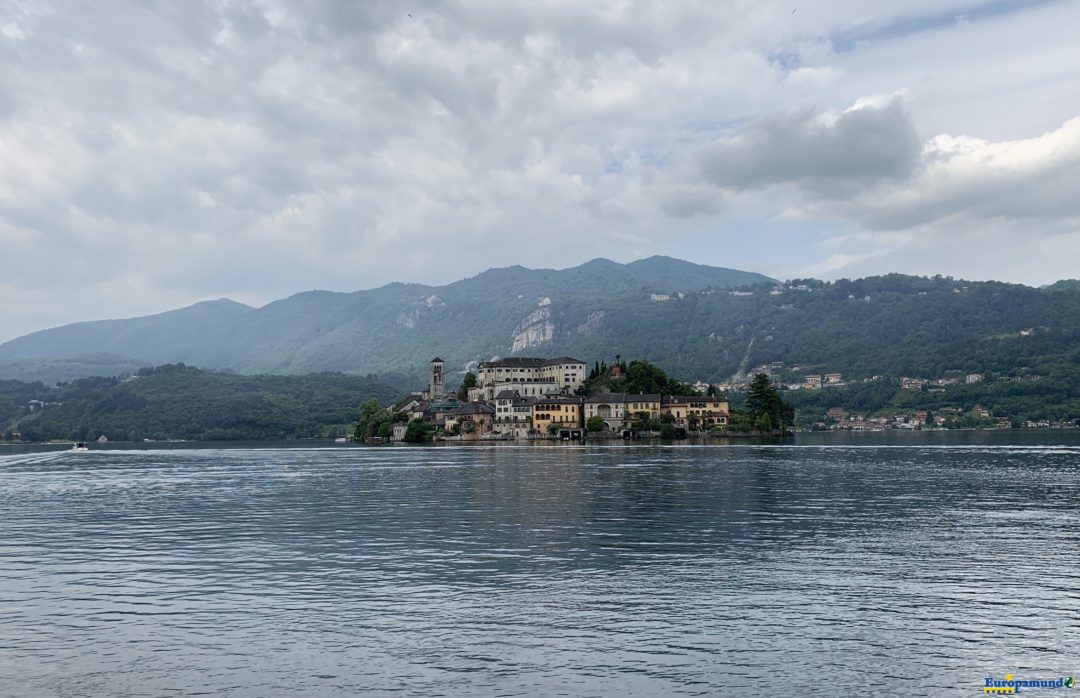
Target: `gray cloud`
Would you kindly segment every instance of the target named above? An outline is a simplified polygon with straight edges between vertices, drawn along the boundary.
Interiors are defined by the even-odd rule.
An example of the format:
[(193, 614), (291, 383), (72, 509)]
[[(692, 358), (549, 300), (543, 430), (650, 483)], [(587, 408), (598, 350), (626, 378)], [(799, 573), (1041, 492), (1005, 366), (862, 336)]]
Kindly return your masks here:
[(830, 120), (811, 111), (773, 115), (757, 120), (733, 137), (721, 139), (708, 146), (699, 156), (700, 170), (707, 180), (723, 188), (747, 189), (792, 182), (813, 190), (830, 190), (836, 187), (847, 189), (883, 179), (900, 180), (910, 176), (918, 161), (921, 145), (912, 122), (905, 113), (901, 99), (895, 98), (882, 105), (853, 108)]

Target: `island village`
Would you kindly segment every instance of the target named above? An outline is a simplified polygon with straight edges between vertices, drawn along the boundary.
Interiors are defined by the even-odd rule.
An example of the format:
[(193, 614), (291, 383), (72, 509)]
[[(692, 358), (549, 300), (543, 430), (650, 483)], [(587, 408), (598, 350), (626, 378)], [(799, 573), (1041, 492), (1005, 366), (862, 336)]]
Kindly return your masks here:
[[(598, 361), (592, 369), (582, 360), (564, 356), (552, 358), (510, 357), (479, 362), (466, 375), (459, 389), (447, 391), (444, 360), (437, 357), (429, 362), (427, 389), (409, 394), (386, 409), (373, 404), (367, 414), (362, 407), (361, 421), (354, 436), (338, 440), (358, 440), (366, 442), (503, 441), (658, 438), (675, 439), (743, 435), (783, 435), (791, 429), (869, 431), (965, 428), (1067, 427), (1072, 422), (1008, 422), (978, 404), (969, 409), (942, 405), (930, 409), (895, 409), (890, 414), (868, 415), (841, 407), (831, 407), (796, 424), (794, 412), (781, 395), (842, 389), (853, 384), (838, 372), (807, 373), (797, 367), (785, 372), (782, 362), (761, 365), (724, 383), (686, 383), (668, 378), (660, 368), (639, 360), (626, 364), (619, 356), (611, 366)], [(748, 395), (752, 376), (760, 377), (776, 397), (770, 408), (752, 414), (729, 408), (728, 394)], [(920, 391), (928, 396), (958, 386), (983, 383), (983, 373), (963, 373), (958, 377), (932, 381), (903, 377), (897, 382), (903, 392)], [(657, 371), (664, 390), (641, 391), (634, 370)], [(885, 380), (881, 375), (858, 380), (861, 385)], [(761, 423), (762, 411), (769, 413), (771, 419)], [(1037, 375), (1025, 379), (1038, 382)]]
[[(603, 392), (585, 396), (583, 389), (590, 375), (586, 362), (569, 357), (545, 358), (513, 357), (483, 362), (455, 395), (445, 392), (444, 360), (437, 357), (430, 362), (428, 389), (408, 395), (395, 409), (401, 420), (393, 424), (389, 436), (372, 436), (368, 440), (406, 441), (410, 424), (424, 423), (432, 437), (448, 440), (565, 440), (592, 437), (623, 438), (664, 433), (679, 437), (723, 429), (729, 422), (728, 401), (716, 396)], [(602, 370), (611, 384), (625, 380), (625, 364), (618, 362)]]

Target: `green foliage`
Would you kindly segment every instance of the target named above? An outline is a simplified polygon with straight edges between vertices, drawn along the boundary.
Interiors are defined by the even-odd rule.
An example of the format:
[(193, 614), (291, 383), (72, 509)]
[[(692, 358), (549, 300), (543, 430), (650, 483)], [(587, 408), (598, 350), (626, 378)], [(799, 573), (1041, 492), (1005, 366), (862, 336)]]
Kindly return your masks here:
[(663, 424), (659, 418), (650, 417), (650, 413), (644, 411), (640, 411), (632, 414), (630, 425), (631, 430), (636, 432), (653, 431), (661, 431)]
[(606, 426), (602, 417), (598, 415), (594, 415), (586, 420), (585, 425), (588, 432), (593, 433), (603, 432)]
[[(319, 437), (357, 420), (357, 399), (367, 396), (390, 400), (400, 389), (372, 378), (334, 374), (316, 374), (301, 376), (240, 376), (202, 371), (179, 364), (143, 369), (133, 378), (86, 378), (52, 389), (38, 383), (0, 381), (0, 430), (21, 431), (27, 440), (92, 440), (103, 434), (111, 441), (182, 439), (194, 440), (298, 438)], [(32, 399), (60, 403), (29, 414), (25, 405)]]
[(550, 435), (554, 435), (558, 433), (560, 429), (559, 425), (554, 423), (550, 423), (547, 427), (547, 433)]
[(663, 439), (671, 439), (675, 438), (676, 430), (674, 424), (669, 422), (663, 422), (660, 426), (660, 437)]
[(1018, 381), (990, 374), (987, 381), (970, 384), (956, 384), (941, 389), (903, 390), (896, 379), (885, 379), (818, 390), (796, 390), (785, 394), (798, 411), (800, 426), (810, 426), (830, 408), (841, 407), (865, 417), (928, 410), (928, 425), (935, 415), (943, 416), (959, 409), (962, 415), (959, 419), (950, 417), (949, 426), (969, 427), (982, 425), (988, 421), (974, 418), (971, 413), (976, 406), (986, 408), (993, 416), (991, 423), (1003, 418), (1019, 425), (1029, 421), (1066, 421), (1080, 419), (1080, 353), (1080, 348), (1068, 356), (1061, 364), (1050, 367), (1048, 373), (1036, 381), (1022, 378)]
[(478, 383), (476, 375), (471, 371), (467, 371), (463, 379), (461, 386), (457, 392), (457, 396), (459, 400), (464, 401), (468, 400), (468, 391), (471, 389), (476, 388)]
[(390, 438), (392, 434), (394, 424), (407, 422), (407, 416), (404, 412), (396, 411), (393, 407), (381, 408), (376, 399), (369, 399), (360, 406), (360, 419), (355, 429), (355, 440), (361, 442), (371, 437)]
[(645, 360), (636, 360), (620, 364), (624, 377), (619, 379), (613, 378), (609, 367), (601, 366), (601, 371), (586, 381), (582, 393), (588, 395), (606, 392), (637, 394), (692, 395), (697, 393), (690, 385), (671, 377), (660, 367)]
[(753, 430), (768, 433), (779, 430), (783, 433), (794, 425), (794, 409), (782, 399), (779, 391), (766, 374), (759, 373), (754, 376), (747, 390), (744, 406), (741, 410), (733, 410), (731, 417), (731, 429), (739, 431)]
[(435, 433), (435, 426), (421, 419), (417, 418), (408, 422), (404, 440), (409, 443), (430, 443)]

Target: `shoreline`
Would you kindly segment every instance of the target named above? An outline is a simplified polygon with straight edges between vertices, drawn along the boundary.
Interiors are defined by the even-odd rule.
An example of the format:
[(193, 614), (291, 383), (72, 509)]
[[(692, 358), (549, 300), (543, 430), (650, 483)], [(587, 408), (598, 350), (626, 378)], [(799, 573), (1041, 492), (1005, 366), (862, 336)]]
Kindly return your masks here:
[[(377, 444), (335, 443), (326, 439), (284, 439), (163, 442), (111, 442), (105, 445), (91, 444), (89, 453), (117, 451), (151, 451), (221, 449), (351, 449), (375, 447), (389, 447), (426, 449), (464, 447), (471, 448), (614, 448), (627, 447), (665, 448), (680, 447), (715, 448), (757, 446), (787, 447), (792, 446), (907, 446), (914, 447), (989, 446), (998, 445), (1022, 447), (1026, 444), (1045, 445), (1048, 437), (1063, 446), (1080, 446), (1080, 429), (1051, 428), (999, 430), (969, 429), (925, 431), (843, 432), (835, 431), (800, 432), (788, 437), (747, 436), (676, 440), (646, 439), (629, 440), (617, 439), (601, 439), (566, 441), (549, 439), (537, 440), (477, 440), (413, 444), (401, 442)], [(0, 456), (25, 452), (48, 453), (70, 453), (71, 443), (22, 443), (0, 442)]]

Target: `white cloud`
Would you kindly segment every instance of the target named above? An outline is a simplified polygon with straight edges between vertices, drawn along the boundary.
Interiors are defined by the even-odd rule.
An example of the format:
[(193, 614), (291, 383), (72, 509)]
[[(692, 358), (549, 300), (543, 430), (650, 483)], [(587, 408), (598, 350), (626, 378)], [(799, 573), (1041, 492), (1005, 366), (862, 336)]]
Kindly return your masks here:
[[(939, 246), (932, 269), (911, 251), (938, 235), (1010, 246), (1008, 231), (1034, 225), (1066, 255), (1076, 250), (1076, 204), (1066, 196), (1075, 161), (1080, 65), (1072, 34), (1080, 8), (1067, 2), (991, 13), (963, 0), (912, 0), (899, 15), (894, 3), (845, 0), (791, 9), (790, 2), (642, 2), (433, 3), (248, 0), (153, 4), (108, 0), (87, 7), (44, 0), (3, 0), (0, 53), (0, 263), (3, 267), (0, 339), (68, 320), (141, 313), (220, 295), (258, 302), (315, 287), (350, 290), (395, 280), (450, 281), (493, 265), (566, 266), (599, 255), (621, 259), (670, 251), (693, 236), (696, 261), (724, 263), (735, 256), (766, 272), (813, 267), (831, 275), (888, 263), (903, 271), (950, 271), (949, 266), (1010, 278), (1019, 253), (980, 256), (975, 268), (959, 246)], [(872, 236), (884, 228), (910, 237), (890, 245), (853, 237), (824, 250), (816, 244), (834, 226), (845, 234)], [(815, 232), (778, 250), (775, 229), (804, 225)]]
[(1030, 221), (1033, 225), (1032, 233), (1038, 233), (1040, 222), (1073, 226), (1080, 215), (1080, 199), (1076, 195), (1076, 182), (1080, 181), (1080, 117), (1076, 117), (1051, 132), (1027, 139), (996, 142), (971, 137), (939, 135), (929, 140), (923, 149), (920, 168), (905, 182), (899, 185), (870, 187), (841, 209), (869, 228), (903, 229), (946, 219), (973, 225), (986, 220)]

